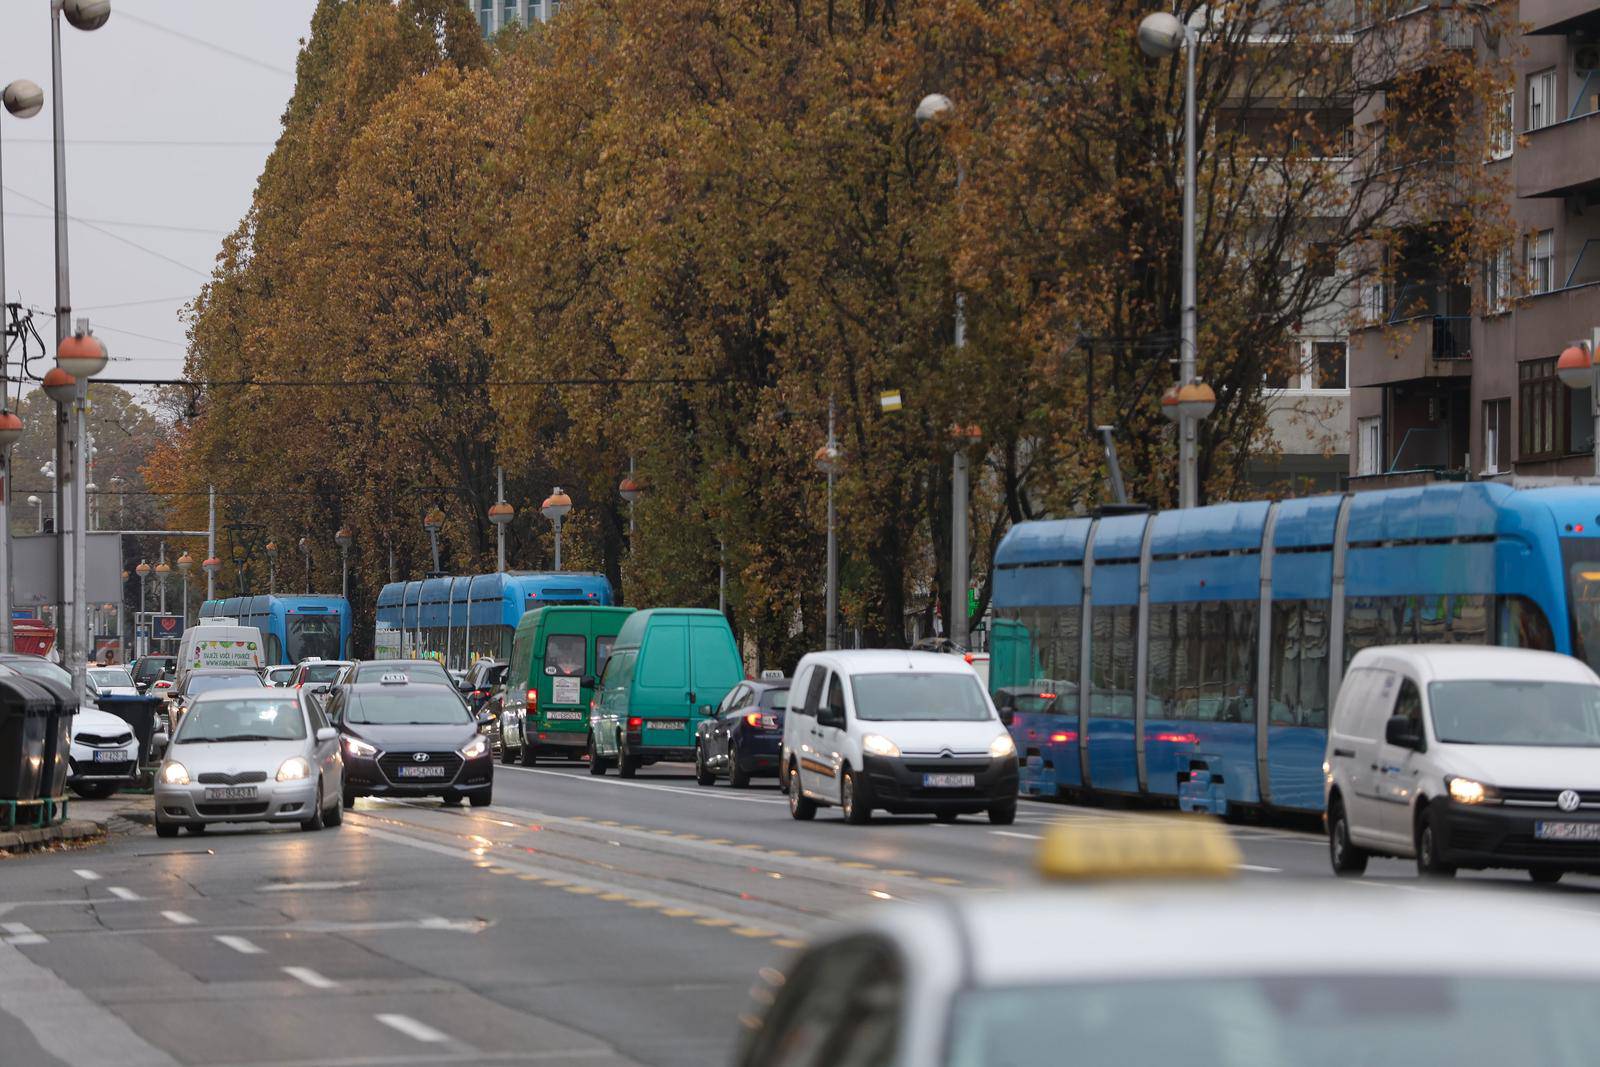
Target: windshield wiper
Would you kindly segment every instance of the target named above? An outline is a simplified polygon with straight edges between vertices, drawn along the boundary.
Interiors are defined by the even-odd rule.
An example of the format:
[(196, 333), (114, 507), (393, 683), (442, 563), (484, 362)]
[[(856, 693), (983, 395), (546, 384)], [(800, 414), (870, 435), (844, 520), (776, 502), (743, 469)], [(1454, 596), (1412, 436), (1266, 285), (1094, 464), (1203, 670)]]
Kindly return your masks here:
[(224, 737), (197, 739), (215, 743), (230, 742), (273, 741), (282, 740), (293, 740), (290, 738), (286, 738), (255, 734), (256, 735), (235, 735)]

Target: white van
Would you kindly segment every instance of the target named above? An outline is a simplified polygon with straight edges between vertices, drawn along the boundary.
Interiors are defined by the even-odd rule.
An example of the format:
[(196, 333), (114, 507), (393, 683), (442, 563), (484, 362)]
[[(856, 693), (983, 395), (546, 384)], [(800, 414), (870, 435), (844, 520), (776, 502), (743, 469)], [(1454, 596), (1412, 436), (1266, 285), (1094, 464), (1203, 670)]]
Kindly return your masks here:
[(1355, 655), (1341, 685), (1330, 724), (1324, 765), (1330, 859), (1337, 875), (1361, 874), (1373, 854), (1415, 859), (1420, 875), (1449, 877), (1459, 868), (1525, 868), (1536, 882), (1556, 882), (1567, 871), (1600, 871), (1600, 679), (1584, 662), (1570, 656), (1520, 649), (1455, 646), (1407, 646), (1370, 648)]
[(1017, 808), (1018, 766), (1014, 742), (975, 672), (960, 656), (916, 651), (840, 651), (807, 654), (796, 667), (785, 717), (780, 776), (794, 819), (811, 819), (819, 805), (839, 805), (847, 822), (866, 823), (875, 807), (893, 813), (931, 813), (944, 822), (963, 814), (986, 812), (993, 824), (1013, 823)]
[(198, 668), (218, 667), (264, 669), (264, 643), (258, 627), (239, 625), (235, 622), (218, 623), (207, 620), (186, 630), (181, 640), (176, 662), (177, 673), (174, 688), (180, 688), (189, 671)]

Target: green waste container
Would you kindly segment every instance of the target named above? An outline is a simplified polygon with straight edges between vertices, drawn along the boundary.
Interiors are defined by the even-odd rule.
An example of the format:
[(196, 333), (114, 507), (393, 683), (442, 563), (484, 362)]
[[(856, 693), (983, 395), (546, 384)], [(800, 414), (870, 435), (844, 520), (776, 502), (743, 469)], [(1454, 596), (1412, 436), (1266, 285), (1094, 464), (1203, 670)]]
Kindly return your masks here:
[(33, 800), (38, 798), (44, 767), (44, 749), (51, 713), (56, 704), (53, 698), (37, 684), (25, 678), (14, 676), (0, 676), (0, 800)]

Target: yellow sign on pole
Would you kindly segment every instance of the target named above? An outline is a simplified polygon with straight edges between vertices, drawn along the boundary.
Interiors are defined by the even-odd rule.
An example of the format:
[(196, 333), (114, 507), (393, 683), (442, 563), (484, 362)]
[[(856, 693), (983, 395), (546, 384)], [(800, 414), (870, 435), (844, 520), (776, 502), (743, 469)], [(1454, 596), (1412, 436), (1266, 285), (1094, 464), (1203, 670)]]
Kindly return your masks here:
[(883, 412), (899, 411), (902, 407), (902, 400), (901, 393), (897, 390), (891, 390), (880, 393), (880, 406)]

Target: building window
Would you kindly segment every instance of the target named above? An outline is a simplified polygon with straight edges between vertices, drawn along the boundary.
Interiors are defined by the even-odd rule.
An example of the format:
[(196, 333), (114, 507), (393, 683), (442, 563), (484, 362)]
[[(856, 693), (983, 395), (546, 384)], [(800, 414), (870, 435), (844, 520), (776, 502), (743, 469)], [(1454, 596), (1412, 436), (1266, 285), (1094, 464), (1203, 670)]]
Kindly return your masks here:
[(501, 22), (502, 27), (520, 21), (519, 8), (519, 0), (504, 0)]
[(1518, 363), (1519, 445), (1519, 459), (1546, 459), (1592, 451), (1594, 444), (1590, 389), (1573, 390), (1562, 385), (1555, 373), (1556, 359), (1552, 357)]
[(1527, 89), (1527, 130), (1531, 132), (1553, 124), (1557, 121), (1556, 116), (1556, 71), (1554, 67), (1529, 75)]
[(1483, 402), (1483, 474), (1489, 475), (1506, 472), (1511, 470), (1510, 449), (1510, 399), (1500, 399)]
[(1347, 387), (1346, 375), (1347, 369), (1347, 342), (1340, 341), (1317, 341), (1312, 344), (1313, 356), (1308, 366), (1313, 376), (1312, 387), (1318, 389), (1341, 390)]
[(1295, 340), (1288, 343), (1282, 353), (1271, 361), (1264, 375), (1263, 384), (1268, 390), (1282, 390), (1298, 387), (1300, 379), (1303, 356), (1303, 345), (1301, 341)]
[(1361, 281), (1359, 298), (1361, 320), (1369, 325), (1383, 323), (1387, 316), (1387, 286), (1381, 277), (1369, 277)]
[(1491, 160), (1503, 160), (1513, 155), (1515, 140), (1515, 97), (1514, 90), (1506, 90), (1500, 95), (1498, 106), (1491, 112)]
[(1381, 424), (1381, 416), (1359, 418), (1357, 422), (1358, 475), (1375, 475), (1381, 473), (1383, 466)]
[(1549, 292), (1553, 287), (1554, 255), (1554, 237), (1553, 230), (1542, 230), (1527, 239), (1528, 292), (1535, 294)]
[(1487, 314), (1497, 314), (1505, 312), (1509, 305), (1512, 276), (1510, 250), (1502, 249), (1492, 257), (1486, 260), (1484, 265), (1485, 285), (1485, 306)]
[(494, 27), (494, 0), (479, 0), (478, 11), (478, 18), (483, 35), (487, 38), (493, 35)]

